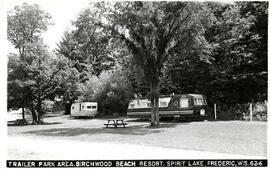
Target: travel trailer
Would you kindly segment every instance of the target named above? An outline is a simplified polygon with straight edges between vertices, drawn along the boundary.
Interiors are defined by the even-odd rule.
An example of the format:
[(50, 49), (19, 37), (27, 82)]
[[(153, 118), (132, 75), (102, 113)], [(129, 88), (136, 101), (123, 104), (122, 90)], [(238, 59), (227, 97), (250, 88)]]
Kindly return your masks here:
[[(207, 105), (206, 98), (204, 95), (198, 94), (180, 94), (178, 95), (160, 96), (159, 101), (159, 114), (161, 118), (166, 118), (171, 117), (181, 119), (199, 119), (203, 120), (207, 118), (206, 109)], [(139, 99), (135, 99), (130, 101), (129, 106), (127, 112), (127, 116), (131, 118), (151, 118), (151, 111), (150, 100), (146, 98), (141, 98)]]
[(73, 103), (71, 106), (71, 116), (74, 117), (93, 117), (97, 114), (97, 110), (98, 106), (97, 102), (80, 102), (76, 103)]

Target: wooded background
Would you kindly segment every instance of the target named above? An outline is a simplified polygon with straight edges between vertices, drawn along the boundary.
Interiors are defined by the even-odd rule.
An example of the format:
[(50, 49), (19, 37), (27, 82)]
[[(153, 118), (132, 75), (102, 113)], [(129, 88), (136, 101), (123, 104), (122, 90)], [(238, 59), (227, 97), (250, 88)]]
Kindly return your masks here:
[(74, 29), (66, 30), (55, 51), (50, 52), (40, 36), (52, 25), (51, 16), (37, 5), (30, 5), (25, 3), (8, 12), (8, 39), (19, 52), (8, 55), (8, 109), (15, 109), (22, 108), (30, 111), (36, 124), (41, 123), (42, 116), (53, 109), (55, 105), (65, 106), (65, 113), (69, 114), (71, 105), (75, 100), (82, 101), (97, 101), (99, 105), (99, 115), (105, 115), (120, 114), (125, 116), (129, 100), (136, 95), (151, 99), (153, 113), (158, 113), (158, 107), (153, 106), (159, 95), (196, 93), (206, 95), (209, 106), (208, 112), (212, 115), (214, 102), (218, 105), (218, 111), (221, 119), (242, 119), (244, 112), (248, 111), (247, 103), (261, 104), (264, 109), (263, 115), (266, 116), (267, 85), (267, 49), (268, 17), (268, 2), (240, 2), (230, 3), (208, 2), (145, 2), (136, 1), (132, 2), (100, 2), (90, 3), (88, 7), (80, 12), (76, 20), (72, 24)]

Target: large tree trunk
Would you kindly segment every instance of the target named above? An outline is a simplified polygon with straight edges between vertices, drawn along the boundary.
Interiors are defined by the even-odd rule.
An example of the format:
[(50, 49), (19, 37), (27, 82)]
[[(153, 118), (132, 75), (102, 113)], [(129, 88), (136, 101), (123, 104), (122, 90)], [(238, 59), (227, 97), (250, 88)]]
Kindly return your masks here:
[(156, 122), (155, 113), (155, 100), (153, 96), (151, 94), (150, 102), (151, 100), (151, 126), (155, 126), (155, 120)]
[(37, 105), (37, 122), (38, 124), (42, 124), (42, 122), (41, 118), (43, 114), (42, 109), (42, 104), (41, 100), (38, 100)]
[(31, 107), (32, 121), (33, 119), (32, 124), (37, 124), (37, 122), (38, 124), (37, 115), (33, 106)]
[(22, 107), (22, 119), (25, 120), (25, 114), (24, 107)]
[(156, 95), (155, 100), (155, 112), (156, 124), (154, 125), (159, 126), (159, 95)]
[(150, 93), (151, 109), (151, 126), (159, 126), (159, 83), (157, 82), (151, 82), (150, 85)]

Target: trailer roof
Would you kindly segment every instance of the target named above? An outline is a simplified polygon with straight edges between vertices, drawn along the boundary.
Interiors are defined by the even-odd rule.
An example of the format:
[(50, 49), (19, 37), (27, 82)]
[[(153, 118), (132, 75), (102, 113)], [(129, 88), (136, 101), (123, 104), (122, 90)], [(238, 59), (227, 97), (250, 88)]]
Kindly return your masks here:
[[(186, 95), (191, 96), (197, 98), (201, 98), (205, 95), (199, 94), (172, 94), (168, 95), (160, 95), (159, 98), (171, 97), (176, 96), (185, 96)], [(131, 100), (136, 100), (141, 99), (139, 100), (147, 99), (149, 98), (143, 97), (139, 97), (136, 99), (137, 98)]]
[(97, 102), (75, 102), (77, 103), (72, 103), (75, 104), (97, 104)]
[(200, 98), (204, 95), (198, 94), (187, 94), (194, 97), (199, 97)]

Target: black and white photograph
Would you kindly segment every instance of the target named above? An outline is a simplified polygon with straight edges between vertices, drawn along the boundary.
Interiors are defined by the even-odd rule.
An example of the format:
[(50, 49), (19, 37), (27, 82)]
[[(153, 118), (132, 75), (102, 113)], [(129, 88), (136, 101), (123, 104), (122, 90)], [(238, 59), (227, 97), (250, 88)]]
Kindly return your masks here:
[(6, 67), (1, 74), (2, 85), (4, 110), (0, 116), (5, 116), (3, 124), (6, 132), (6, 168), (48, 168), (135, 167), (161, 167), (165, 170), (169, 167), (268, 167), (267, 144), (268, 134), (267, 130), (268, 76), (268, 1), (140, 1), (40, 0), (4, 0), (4, 20), (0, 21), (6, 25), (4, 30), (6, 50), (5, 63), (0, 64)]

